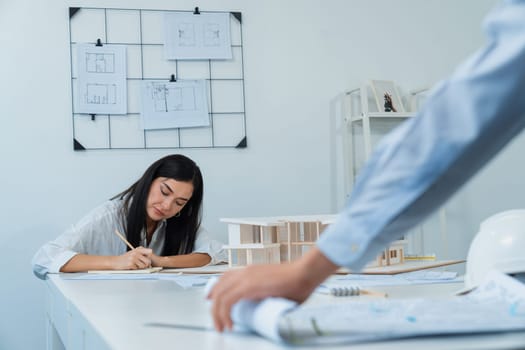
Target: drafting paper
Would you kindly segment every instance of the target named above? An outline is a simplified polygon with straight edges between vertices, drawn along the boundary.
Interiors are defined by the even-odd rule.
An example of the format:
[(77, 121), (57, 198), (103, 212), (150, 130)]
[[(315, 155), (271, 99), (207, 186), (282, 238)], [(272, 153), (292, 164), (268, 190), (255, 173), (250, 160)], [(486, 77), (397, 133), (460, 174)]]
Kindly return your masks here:
[[(492, 271), (478, 288), (469, 294), (461, 296), (451, 296), (447, 298), (422, 298), (390, 299), (384, 298), (362, 299), (351, 299), (346, 302), (335, 302), (300, 306), (296, 307), (291, 303), (283, 309), (281, 301), (270, 298), (257, 303), (242, 300), (237, 304), (249, 302), (252, 308), (244, 308), (242, 315), (236, 314), (232, 308), (232, 319), (239, 324), (263, 336), (278, 342), (284, 342), (297, 345), (319, 345), (352, 343), (412, 337), (469, 334), (490, 332), (525, 331), (525, 285), (517, 280), (500, 272)], [(268, 328), (273, 330), (269, 335)]]
[(99, 274), (145, 274), (158, 272), (162, 270), (162, 267), (151, 267), (149, 268), (142, 269), (128, 270), (92, 270), (88, 271), (88, 273)]
[(403, 285), (426, 284), (448, 283), (455, 282), (459, 282), (463, 281), (463, 276), (458, 277), (456, 272), (444, 271), (421, 270), (393, 275), (375, 275), (357, 274), (339, 275), (333, 276), (324, 283), (323, 284), (328, 287), (361, 287), (380, 286)]
[(127, 114), (126, 57), (126, 46), (122, 45), (112, 45), (96, 46), (93, 44), (78, 44), (77, 55), (77, 61), (78, 73), (77, 71), (78, 91), (76, 101), (75, 113), (100, 114)]
[(190, 12), (166, 12), (164, 15), (164, 46), (166, 59), (232, 59), (230, 27), (230, 13), (202, 13), (197, 15)]
[(173, 273), (163, 273), (158, 275), (158, 280), (165, 280), (172, 281), (180, 286), (185, 289), (200, 287), (204, 287), (212, 277), (220, 276), (220, 274), (214, 274), (198, 275), (194, 274), (190, 275), (184, 275), (181, 273), (171, 274)]
[(175, 82), (166, 82), (155, 80), (143, 80), (141, 87), (141, 116), (143, 129), (164, 129), (207, 126), (210, 124), (205, 80), (179, 80)]

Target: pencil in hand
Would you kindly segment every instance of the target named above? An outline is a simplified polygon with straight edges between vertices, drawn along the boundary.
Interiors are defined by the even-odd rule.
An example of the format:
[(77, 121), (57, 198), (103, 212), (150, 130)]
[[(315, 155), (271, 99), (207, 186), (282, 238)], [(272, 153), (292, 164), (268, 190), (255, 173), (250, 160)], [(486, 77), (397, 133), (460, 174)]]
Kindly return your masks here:
[(132, 250), (134, 250), (135, 249), (125, 237), (116, 229), (115, 231), (114, 231), (117, 236)]
[[(135, 248), (116, 228), (115, 231), (114, 231), (117, 236), (132, 250), (136, 249)], [(150, 268), (152, 267), (151, 264), (150, 264), (148, 268)]]

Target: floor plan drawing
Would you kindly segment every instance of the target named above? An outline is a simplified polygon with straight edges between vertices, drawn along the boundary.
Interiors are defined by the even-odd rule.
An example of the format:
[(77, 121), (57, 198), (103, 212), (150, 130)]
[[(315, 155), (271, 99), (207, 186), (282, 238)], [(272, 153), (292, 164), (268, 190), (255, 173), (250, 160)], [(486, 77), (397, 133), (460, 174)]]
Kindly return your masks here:
[(219, 46), (220, 44), (221, 33), (221, 29), (219, 25), (215, 23), (208, 23), (204, 25), (204, 46)]
[(86, 59), (86, 68), (87, 72), (92, 73), (115, 73), (115, 55), (110, 53), (103, 54), (95, 53), (86, 53), (85, 57)]
[(116, 94), (117, 88), (115, 84), (87, 84), (87, 93), (85, 97), (87, 104), (116, 104)]
[(151, 97), (154, 102), (155, 112), (182, 111), (193, 111), (197, 110), (196, 99), (196, 92), (194, 87), (180, 87), (171, 85), (164, 83), (153, 83), (151, 90), (152, 95)]
[(193, 24), (191, 23), (180, 23), (179, 26), (178, 31), (179, 45), (181, 46), (185, 46), (192, 47), (196, 45), (195, 32), (195, 28)]
[(231, 59), (232, 55), (230, 25), (230, 13), (205, 13), (195, 14), (187, 12), (173, 12), (164, 14), (164, 37), (163, 35), (165, 57), (170, 60), (174, 60), (181, 59), (185, 60), (198, 59)]
[(77, 77), (76, 82), (78, 91), (75, 110), (79, 113), (89, 114), (93, 115), (100, 114), (127, 114), (127, 91), (126, 76), (127, 72), (126, 57), (126, 46), (122, 45), (109, 45), (97, 46), (94, 44), (84, 43), (82, 44), (77, 44), (77, 65), (76, 69)]
[(193, 127), (206, 126), (210, 124), (209, 110), (207, 96), (206, 80), (182, 80), (161, 82), (157, 80), (146, 80), (142, 82), (141, 89), (141, 115), (142, 125), (145, 130), (152, 129), (166, 129), (186, 127)]

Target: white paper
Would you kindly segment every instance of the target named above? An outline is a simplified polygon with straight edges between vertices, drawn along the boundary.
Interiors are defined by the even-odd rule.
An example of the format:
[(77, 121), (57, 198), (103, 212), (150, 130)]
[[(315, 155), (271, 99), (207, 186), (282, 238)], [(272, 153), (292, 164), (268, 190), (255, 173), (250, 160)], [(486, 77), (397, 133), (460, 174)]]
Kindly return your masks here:
[(392, 275), (378, 275), (356, 274), (350, 274), (343, 276), (335, 276), (323, 283), (324, 287), (344, 287), (348, 288), (353, 287), (364, 287), (400, 285), (431, 284), (440, 283), (461, 282), (464, 277), (458, 277), (457, 272), (445, 271), (422, 270)]
[(178, 80), (175, 82), (166, 82), (155, 80), (143, 80), (141, 84), (141, 116), (143, 129), (164, 129), (208, 126), (210, 123), (208, 109), (206, 82), (205, 80)]
[(77, 53), (77, 64), (78, 70), (77, 74), (78, 88), (75, 111), (76, 113), (97, 114), (127, 114), (126, 57), (126, 47), (122, 45), (110, 45), (96, 46), (93, 44), (78, 44)]
[(133, 274), (105, 274), (83, 273), (61, 273), (59, 278), (70, 280), (155, 280), (159, 279), (157, 273)]
[(207, 13), (195, 14), (187, 12), (166, 12), (164, 16), (164, 46), (166, 59), (232, 59), (230, 27), (230, 13)]
[[(494, 271), (488, 275), (484, 283), (473, 292), (467, 295), (442, 298), (382, 299), (357, 300), (349, 298), (347, 302), (335, 302), (295, 307), (295, 303), (287, 300), (271, 298), (258, 302), (242, 300), (233, 306), (232, 319), (239, 329), (248, 329), (272, 340), (297, 345), (339, 344), (422, 336), (432, 336), (525, 330), (525, 285), (507, 275)], [(208, 284), (207, 291), (211, 288)]]
[(158, 280), (166, 280), (173, 281), (181, 287), (185, 289), (200, 287), (205, 287), (209, 280), (215, 276), (219, 276), (213, 274), (199, 275), (193, 274), (195, 275), (183, 275), (182, 273), (178, 273), (172, 274), (163, 273), (158, 275)]
[(371, 341), (417, 336), (463, 334), (520, 330), (525, 330), (525, 285), (510, 277), (494, 271), (477, 290), (469, 295), (435, 299), (418, 298), (414, 299), (379, 299), (364, 301), (360, 300), (320, 305), (301, 307), (285, 315), (280, 322), (281, 335), (286, 342), (297, 344), (332, 344)]

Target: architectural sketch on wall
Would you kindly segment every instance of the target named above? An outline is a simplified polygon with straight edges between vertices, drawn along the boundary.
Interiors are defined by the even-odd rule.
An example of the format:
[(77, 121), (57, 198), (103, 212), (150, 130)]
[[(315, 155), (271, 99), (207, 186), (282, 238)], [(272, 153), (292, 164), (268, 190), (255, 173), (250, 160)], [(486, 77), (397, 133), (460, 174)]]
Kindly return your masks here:
[(166, 59), (232, 59), (231, 39), (230, 28), (230, 13), (201, 13), (197, 14), (190, 12), (166, 12), (164, 16), (164, 50)]
[(92, 73), (115, 73), (115, 55), (112, 53), (93, 53), (87, 52), (85, 55), (86, 64), (86, 68), (87, 72)]
[[(294, 261), (299, 258), (311, 248), (325, 229), (335, 221), (336, 215), (308, 215), (306, 216), (287, 216), (244, 218), (224, 218), (220, 220), (228, 224), (228, 244), (224, 246), (228, 253), (229, 267), (266, 263), (281, 263)], [(367, 265), (367, 267), (377, 267), (404, 263), (405, 240), (399, 240), (394, 242), (386, 249)]]
[(179, 46), (186, 47), (193, 47), (196, 45), (195, 34), (195, 27), (193, 23), (180, 23), (178, 26), (176, 34), (178, 38), (178, 42)]
[(223, 30), (219, 24), (215, 23), (208, 23), (204, 25), (204, 40), (203, 42), (204, 46), (209, 47), (220, 47), (221, 45), (221, 38)]
[(96, 83), (92, 84), (88, 83), (87, 86), (86, 103), (91, 105), (95, 104), (112, 105), (117, 104), (117, 95), (116, 97), (117, 90), (117, 86), (114, 84), (102, 84)]
[(196, 92), (194, 87), (180, 87), (173, 84), (159, 83), (152, 83), (151, 89), (148, 89), (152, 96), (148, 96), (154, 101), (154, 108), (155, 112), (184, 111), (197, 111), (196, 98)]
[[(69, 39), (71, 71), (72, 117), (72, 143), (75, 151), (92, 150), (131, 149), (246, 148), (248, 143), (246, 124), (245, 91), (242, 16), (241, 12), (219, 11), (179, 10), (79, 7), (69, 7)], [(161, 83), (177, 80), (204, 80), (206, 89), (203, 99), (207, 101), (208, 114), (203, 113), (197, 118), (193, 115), (186, 117), (181, 114), (176, 118), (158, 114), (149, 129), (143, 129), (141, 110), (141, 86), (143, 81), (154, 81)], [(199, 12), (198, 17), (206, 19), (208, 14), (216, 15), (227, 20), (227, 24), (208, 20), (203, 27), (202, 37), (198, 36), (193, 22), (182, 22), (180, 29), (181, 44), (194, 47), (200, 42), (203, 47), (212, 48), (218, 43), (228, 53), (216, 59), (167, 59), (164, 55), (164, 32), (163, 21), (166, 13), (192, 15)], [(112, 75), (111, 70), (119, 71), (121, 57), (126, 61), (125, 74), (126, 102), (122, 101), (121, 106), (126, 108), (126, 114), (113, 114), (114, 110), (107, 111), (110, 102), (115, 109), (119, 102), (119, 85), (112, 87), (113, 82), (96, 80), (83, 87), (79, 74), (80, 65), (99, 77)], [(180, 89), (177, 99), (170, 89), (159, 90), (155, 100), (151, 100), (151, 111), (187, 108), (188, 94)], [(118, 45), (126, 47), (125, 55), (120, 57), (107, 49)], [(85, 44), (90, 50), (84, 60), (79, 60), (79, 47)], [(230, 33), (230, 46), (223, 45), (223, 33)], [(200, 102), (196, 98), (195, 105), (199, 111)]]
[(208, 111), (208, 105), (206, 89), (206, 85), (204, 80), (180, 80), (173, 82), (163, 82), (152, 80), (143, 80), (141, 87), (141, 114), (142, 124), (144, 129), (164, 129), (190, 127), (208, 126), (210, 122)]
[(127, 107), (126, 60), (126, 47), (122, 45), (110, 45), (98, 46), (91, 44), (77, 44), (77, 55), (78, 95), (76, 109), (79, 113), (98, 114), (127, 114)]

